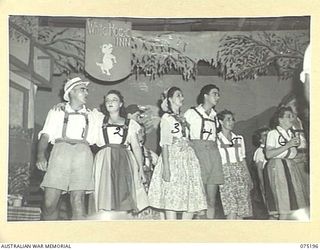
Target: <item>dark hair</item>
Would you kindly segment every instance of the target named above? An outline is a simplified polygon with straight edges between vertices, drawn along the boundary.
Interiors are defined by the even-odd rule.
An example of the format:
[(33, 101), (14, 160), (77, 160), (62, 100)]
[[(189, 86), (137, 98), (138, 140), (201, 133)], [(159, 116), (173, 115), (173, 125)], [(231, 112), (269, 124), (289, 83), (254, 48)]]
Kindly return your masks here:
[[(225, 110), (222, 111), (217, 114), (217, 116), (218, 120), (223, 121), (223, 119), (224, 119), (226, 115), (232, 115), (234, 118), (234, 113), (233, 113), (230, 111), (225, 109)], [(217, 132), (218, 132), (222, 131), (222, 127), (220, 123), (218, 125)]]
[(217, 89), (219, 92), (220, 90), (216, 85), (212, 84), (209, 84), (205, 86), (201, 89), (200, 93), (197, 98), (197, 103), (199, 104), (203, 104), (204, 102), (204, 96), (205, 94), (209, 94), (209, 92), (213, 89)]
[(279, 107), (274, 114), (271, 120), (270, 125), (272, 128), (276, 128), (279, 124), (279, 118), (283, 118), (285, 113), (285, 112), (290, 111), (288, 112), (293, 112), (291, 108), (292, 107)]
[[(122, 103), (122, 107), (121, 105), (119, 112), (120, 116), (125, 118), (126, 116), (126, 114), (124, 104), (124, 97), (122, 95), (120, 91), (116, 90), (111, 90), (103, 97), (106, 98), (109, 94), (113, 94), (117, 95), (120, 100), (120, 102)], [(109, 111), (108, 113), (106, 106), (105, 108), (105, 100), (104, 102), (101, 106), (101, 110), (104, 114), (109, 115)]]
[(181, 89), (177, 87), (174, 86), (172, 87), (168, 90), (166, 95), (168, 108), (169, 113), (173, 113), (170, 101), (169, 102), (169, 98), (173, 97), (173, 96), (176, 91), (181, 91)]
[(129, 114), (133, 114), (137, 112), (142, 113), (142, 111), (140, 110), (138, 105), (136, 104), (131, 104), (125, 108), (126, 113), (127, 115)]
[(254, 133), (252, 137), (252, 142), (254, 146), (259, 147), (261, 143), (260, 141), (261, 139), (261, 134), (265, 132), (269, 132), (270, 130), (271, 129), (267, 127), (264, 127), (257, 129)]
[(225, 109), (225, 110), (222, 111), (217, 114), (217, 118), (222, 121), (224, 120), (222, 119), (224, 119), (226, 115), (232, 115), (234, 118), (234, 113), (233, 113), (230, 111)]
[(278, 108), (285, 106), (287, 106), (289, 102), (290, 102), (295, 99), (297, 99), (296, 95), (292, 92), (290, 92), (290, 93), (283, 97), (281, 101), (278, 106)]

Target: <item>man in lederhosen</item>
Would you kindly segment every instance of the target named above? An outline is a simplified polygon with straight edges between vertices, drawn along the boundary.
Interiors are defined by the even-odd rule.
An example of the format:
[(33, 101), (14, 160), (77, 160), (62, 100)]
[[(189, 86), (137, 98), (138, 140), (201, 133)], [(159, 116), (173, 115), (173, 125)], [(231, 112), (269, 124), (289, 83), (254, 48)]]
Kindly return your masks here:
[[(36, 164), (39, 170), (46, 171), (46, 173), (40, 187), (44, 189), (44, 199), (42, 211), (42, 216), (44, 220), (54, 220), (58, 219), (58, 205), (61, 194), (66, 192), (70, 192), (70, 199), (72, 210), (72, 219), (76, 220), (85, 218), (85, 191), (93, 191), (93, 179), (92, 174), (93, 156), (89, 146), (90, 144), (94, 143), (94, 121), (93, 114), (85, 106), (88, 94), (88, 87), (89, 82), (84, 81), (77, 77), (68, 81), (64, 87), (64, 94), (63, 98), (67, 101), (64, 110), (60, 110), (51, 109), (48, 114), (43, 128), (38, 135), (39, 138), (37, 160)], [(45, 153), (49, 143), (53, 143), (53, 148), (48, 161), (45, 156)]]
[(223, 184), (224, 180), (220, 153), (217, 147), (217, 135), (216, 130), (218, 126), (218, 122), (216, 117), (216, 113), (214, 109), (220, 97), (219, 88), (213, 84), (209, 84), (202, 88), (198, 97), (198, 106), (187, 110), (184, 115), (189, 126), (190, 134), (190, 138), (194, 149), (200, 163), (202, 180), (206, 192), (208, 208), (207, 211), (207, 219), (214, 219), (215, 215), (215, 211), (216, 197), (218, 189), (218, 185)]

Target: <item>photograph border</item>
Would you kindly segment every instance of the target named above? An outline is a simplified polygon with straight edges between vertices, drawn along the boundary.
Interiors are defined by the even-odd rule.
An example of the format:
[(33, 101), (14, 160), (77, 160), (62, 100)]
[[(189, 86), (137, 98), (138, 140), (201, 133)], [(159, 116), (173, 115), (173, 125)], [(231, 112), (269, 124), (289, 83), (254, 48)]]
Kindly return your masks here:
[(227, 221), (223, 220), (191, 221), (96, 221), (18, 222), (6, 222), (6, 204), (7, 184), (5, 185), (0, 196), (0, 242), (67, 242), (72, 243), (95, 242), (244, 242), (287, 242), (308, 243), (320, 241), (320, 204), (319, 200), (320, 186), (316, 184), (320, 177), (320, 168), (315, 167), (320, 163), (319, 155), (320, 145), (316, 143), (319, 133), (316, 129), (320, 126), (318, 118), (319, 112), (315, 107), (319, 105), (317, 95), (319, 88), (318, 84), (320, 74), (318, 68), (317, 56), (320, 50), (319, 31), (320, 8), (318, 1), (286, 0), (271, 2), (267, 1), (225, 0), (208, 1), (200, 0), (196, 2), (190, 0), (173, 2), (168, 0), (159, 1), (136, 0), (134, 5), (128, 0), (121, 1), (111, 0), (103, 4), (98, 0), (86, 2), (72, 0), (68, 1), (56, 0), (40, 1), (42, 0), (22, 1), (4, 0), (0, 2), (1, 32), (2, 41), (5, 46), (1, 46), (1, 101), (2, 113), (0, 138), (3, 138), (3, 146), (0, 154), (2, 183), (7, 183), (8, 156), (8, 136), (9, 112), (8, 106), (9, 80), (9, 68), (8, 19), (9, 15), (29, 15), (36, 16), (40, 15), (57, 16), (107, 16), (150, 17), (247, 17), (270, 16), (294, 16), (311, 15), (312, 65), (312, 84), (310, 88), (310, 162), (312, 171), (311, 180), (311, 222), (283, 221)]

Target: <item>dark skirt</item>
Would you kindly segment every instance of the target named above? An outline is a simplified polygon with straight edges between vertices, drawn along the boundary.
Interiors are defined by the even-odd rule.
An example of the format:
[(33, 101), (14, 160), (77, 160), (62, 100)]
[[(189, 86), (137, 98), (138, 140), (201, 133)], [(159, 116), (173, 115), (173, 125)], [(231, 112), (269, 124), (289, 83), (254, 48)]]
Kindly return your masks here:
[(277, 213), (282, 214), (286, 214), (298, 209), (308, 207), (308, 200), (307, 193), (304, 187), (303, 182), (300, 175), (294, 160), (290, 159), (271, 159), (265, 167), (263, 171), (265, 187), (265, 195), (268, 209), (270, 214)]
[(302, 179), (302, 182), (307, 193), (308, 199), (309, 202), (310, 198), (310, 184), (309, 169), (309, 165), (308, 156), (307, 152), (302, 151), (298, 150), (298, 152), (295, 158), (293, 159), (297, 167), (297, 169)]
[[(109, 145), (98, 152), (95, 158), (94, 165), (95, 192), (94, 197), (96, 211), (104, 210), (107, 211), (131, 211), (129, 210), (137, 211), (141, 210), (147, 206), (147, 195), (138, 176), (138, 166), (132, 152), (130, 151), (122, 145)], [(144, 201), (141, 204), (141, 199)]]

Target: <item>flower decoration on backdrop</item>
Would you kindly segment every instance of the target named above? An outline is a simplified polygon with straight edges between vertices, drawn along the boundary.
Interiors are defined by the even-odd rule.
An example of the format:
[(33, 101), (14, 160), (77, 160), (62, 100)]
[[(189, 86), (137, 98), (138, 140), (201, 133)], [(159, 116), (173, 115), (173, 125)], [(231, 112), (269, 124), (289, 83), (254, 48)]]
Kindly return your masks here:
[(195, 79), (197, 72), (197, 65), (196, 61), (187, 56), (181, 51), (173, 47), (167, 42), (165, 40), (156, 38), (152, 39), (148, 39), (143, 37), (132, 37), (132, 71), (138, 77), (140, 73), (150, 77), (151, 81), (152, 80), (173, 70), (174, 70), (181, 74), (184, 80)]

